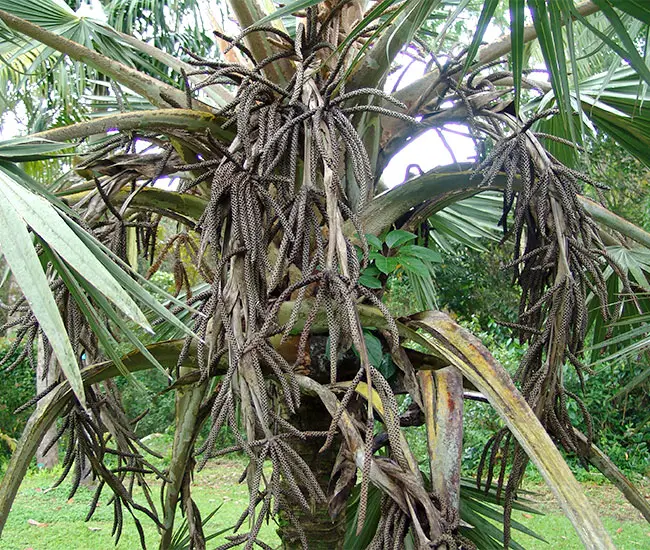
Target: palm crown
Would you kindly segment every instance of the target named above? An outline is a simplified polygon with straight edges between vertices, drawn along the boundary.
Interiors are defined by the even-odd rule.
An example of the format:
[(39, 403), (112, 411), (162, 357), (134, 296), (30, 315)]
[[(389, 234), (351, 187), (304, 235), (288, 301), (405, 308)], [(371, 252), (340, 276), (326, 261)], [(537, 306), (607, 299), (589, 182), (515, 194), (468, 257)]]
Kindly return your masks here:
[[(253, 0), (230, 0), (227, 10), (240, 26), (231, 37), (219, 25), (216, 11), (199, 2), (117, 1), (106, 3), (106, 23), (79, 16), (61, 1), (39, 0), (24, 8), (0, 0), (8, 104), (35, 105), (56, 89), (56, 127), (0, 145), (0, 246), (26, 297), (15, 306), (16, 345), (42, 338), (47, 363), (60, 365), (61, 377), (36, 399), (45, 402), (31, 418), (0, 487), (0, 527), (40, 438), (60, 415), (68, 446), (64, 467), (78, 485), (84, 460), (100, 480), (95, 503), (105, 489), (113, 491), (118, 538), (123, 508), (145, 514), (161, 531), (161, 548), (172, 548), (176, 507), (185, 510), (192, 546), (205, 548), (206, 538), (188, 480), (195, 466), (226, 452), (245, 452), (250, 503), (237, 526), (248, 525), (221, 547), (264, 545), (257, 537), (264, 518), (280, 514), (282, 542), (318, 548), (312, 508), (328, 506), (341, 545), (346, 507), (360, 471), (356, 526), (373, 547), (463, 548), (496, 546), (498, 537), (481, 514), (464, 515), (459, 502), (478, 498), (460, 479), (464, 385), (483, 393), (508, 426), (487, 442), (477, 484), (504, 503), (504, 546), (510, 545), (510, 514), (528, 459), (538, 467), (588, 548), (610, 548), (612, 543), (552, 441), (621, 480), (616, 467), (594, 459), (593, 434), (574, 429), (566, 405), (572, 399), (591, 423), (579, 396), (565, 389), (563, 370), (569, 364), (582, 379), (589, 370), (582, 353), (589, 333), (602, 340), (623, 306), (608, 280), (629, 292), (628, 267), (609, 256), (608, 245), (650, 244), (650, 236), (584, 195), (588, 187), (596, 197), (603, 186), (574, 168), (585, 134), (605, 131), (647, 163), (648, 133), (643, 103), (650, 74), (642, 53), (650, 11), (635, 2), (510, 0), (505, 18), (497, 1), (294, 2), (278, 9)], [(468, 197), (497, 190), (503, 197), (498, 222), (516, 245), (510, 267), (521, 290), (520, 315), (512, 327), (529, 347), (513, 380), (477, 339), (443, 313), (430, 311), (396, 321), (381, 301), (382, 277), (399, 260), (417, 283), (423, 307), (432, 307), (428, 290), (437, 254), (426, 246), (430, 220), (438, 220), (454, 239), (473, 238), (459, 212)], [(177, 423), (171, 465), (163, 472), (150, 462), (109, 380), (151, 367), (162, 369), (176, 393)], [(380, 174), (397, 152), (429, 129), (444, 137), (450, 123), (462, 123), (477, 146), (477, 163), (437, 168), (382, 193)], [(428, 431), (429, 477), (423, 475), (400, 429), (396, 390), (408, 393)], [(138, 257), (152, 274), (171, 257), (178, 296), (164, 296), (138, 272)], [(54, 158), (70, 171), (55, 182), (37, 183), (19, 164)], [(388, 92), (385, 83), (391, 71), (409, 71), (415, 64), (425, 69), (422, 78)], [(164, 243), (155, 243), (161, 217), (176, 221), (177, 232)], [(494, 23), (509, 27), (510, 35), (484, 46), (485, 31)], [(163, 480), (162, 511), (156, 509), (146, 476)], [(238, 441), (234, 448), (216, 449), (216, 437), (228, 425)], [(390, 384), (380, 363), (385, 355), (398, 367)], [(133, 479), (145, 488), (146, 503), (133, 499)], [(365, 518), (369, 505), (381, 510), (372, 530)], [(627, 496), (650, 518), (646, 504), (628, 487)], [(464, 16), (476, 22), (475, 33), (458, 31)], [(155, 185), (170, 176), (180, 182), (174, 191)], [(72, 150), (80, 156), (73, 167), (58, 153)], [(199, 445), (196, 438), (207, 421), (210, 433)], [(134, 350), (125, 356), (117, 352), (118, 340)], [(40, 131), (43, 118), (30, 116), (29, 125)], [(493, 213), (493, 201), (471, 203)], [(314, 419), (319, 411), (330, 413), (325, 425)], [(206, 39), (206, 26), (216, 34), (216, 44)], [(328, 491), (322, 475), (333, 477)]]

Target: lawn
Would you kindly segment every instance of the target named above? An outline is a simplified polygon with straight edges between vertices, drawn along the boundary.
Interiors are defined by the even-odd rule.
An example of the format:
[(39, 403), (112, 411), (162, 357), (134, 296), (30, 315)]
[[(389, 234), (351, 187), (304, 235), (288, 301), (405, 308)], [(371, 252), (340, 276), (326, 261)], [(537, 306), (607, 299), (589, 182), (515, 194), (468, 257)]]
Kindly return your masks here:
[[(92, 520), (87, 523), (83, 522), (93, 492), (92, 488), (82, 486), (74, 498), (68, 499), (70, 484), (64, 483), (57, 489), (49, 490), (56, 477), (53, 473), (33, 472), (25, 479), (17, 496), (0, 544), (2, 550), (83, 550), (87, 549), (98, 550), (115, 548), (112, 536), (112, 506), (107, 506), (108, 494), (102, 498)], [(206, 534), (231, 525), (236, 521), (248, 500), (246, 485), (237, 483), (243, 468), (242, 461), (230, 459), (214, 461), (195, 477), (193, 494), (204, 516), (220, 504), (221, 508), (208, 525)], [(608, 485), (590, 483), (584, 485), (597, 507), (619, 550), (650, 549), (650, 526), (620, 497), (615, 489)], [(515, 518), (535, 530), (547, 540), (547, 544), (520, 535), (516, 538), (528, 549), (582, 549), (569, 521), (559, 513), (550, 494), (540, 485), (528, 485), (528, 489), (535, 490), (538, 507), (547, 515), (537, 516), (515, 512)], [(124, 531), (117, 549), (139, 549), (137, 532), (125, 512)], [(280, 542), (275, 533), (275, 525), (264, 526), (261, 539), (276, 547)], [(155, 531), (150, 522), (143, 521), (149, 548), (157, 548)], [(222, 537), (212, 540), (208, 548), (213, 548), (226, 540)], [(650, 496), (650, 484), (643, 485), (646, 496)]]
[[(112, 536), (112, 505), (107, 506), (110, 490), (103, 495), (92, 519), (88, 523), (84, 522), (95, 488), (82, 486), (71, 500), (67, 498), (71, 485), (67, 481), (57, 488), (49, 490), (57, 476), (51, 473), (35, 472), (26, 477), (16, 498), (0, 543), (1, 550), (98, 550), (115, 548)], [(237, 484), (244, 465), (240, 460), (225, 460), (213, 462), (196, 476), (193, 495), (204, 517), (221, 504), (219, 511), (206, 526), (206, 534), (220, 530), (235, 523), (248, 502), (248, 493), (245, 484)], [(124, 530), (117, 549), (128, 550), (140, 548), (138, 534), (125, 509), (124, 514)], [(148, 548), (157, 548), (157, 533), (151, 521), (144, 518), (143, 523)], [(275, 546), (279, 543), (274, 524), (263, 527), (262, 538)], [(224, 536), (211, 540), (212, 548), (226, 541)]]
[[(583, 488), (600, 515), (606, 528), (609, 532), (616, 547), (620, 550), (650, 549), (650, 525), (625, 499), (617, 489), (602, 478), (597, 482), (583, 482)], [(583, 548), (569, 520), (561, 514), (552, 494), (544, 485), (534, 484), (527, 484), (525, 488), (536, 493), (532, 498), (536, 503), (536, 507), (545, 515), (534, 515), (517, 512), (513, 513), (513, 517), (539, 534), (549, 543), (547, 544), (517, 533), (516, 539), (527, 549), (579, 550)], [(650, 485), (646, 481), (639, 486), (646, 499), (650, 499)], [(593, 476), (596, 480), (599, 476)]]

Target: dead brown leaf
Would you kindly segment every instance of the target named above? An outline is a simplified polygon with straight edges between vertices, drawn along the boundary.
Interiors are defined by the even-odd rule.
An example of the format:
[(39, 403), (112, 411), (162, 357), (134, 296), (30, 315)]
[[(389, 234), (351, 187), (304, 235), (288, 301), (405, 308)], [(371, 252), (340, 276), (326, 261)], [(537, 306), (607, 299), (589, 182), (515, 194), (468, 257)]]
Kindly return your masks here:
[(48, 526), (48, 524), (46, 523), (39, 522), (31, 518), (26, 521), (30, 524), (30, 525), (42, 528)]

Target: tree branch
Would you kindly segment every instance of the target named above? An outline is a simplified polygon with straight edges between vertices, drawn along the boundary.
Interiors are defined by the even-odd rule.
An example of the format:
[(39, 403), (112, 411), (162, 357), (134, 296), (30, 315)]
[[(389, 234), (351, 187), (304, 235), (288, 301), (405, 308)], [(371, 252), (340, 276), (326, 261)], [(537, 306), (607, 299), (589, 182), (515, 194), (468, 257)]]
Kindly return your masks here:
[[(423, 219), (430, 216), (450, 204), (485, 191), (504, 189), (506, 184), (506, 174), (497, 174), (492, 187), (483, 186), (479, 177), (472, 181), (474, 164), (469, 163), (456, 164), (457, 171), (451, 171), (451, 166), (440, 167), (399, 185), (374, 198), (361, 215), (361, 223), (367, 233), (378, 235), (415, 207), (424, 203), (429, 203), (417, 214)], [(585, 196), (579, 195), (578, 199), (585, 210), (595, 221), (637, 243), (650, 249), (650, 233), (619, 216)], [(516, 178), (514, 185), (516, 190), (519, 182)], [(350, 225), (350, 233), (354, 232)]]
[(496, 187), (481, 187), (481, 180), (477, 177), (473, 182), (474, 164), (463, 163), (457, 166), (457, 172), (450, 166), (441, 167), (430, 171), (418, 177), (396, 186), (373, 199), (362, 213), (361, 218), (361, 223), (367, 233), (377, 235), (394, 223), (411, 209), (421, 204), (435, 199), (436, 204), (445, 198), (445, 205), (484, 191), (503, 188), (505, 184), (505, 176), (499, 177), (495, 180)]
[[(268, 15), (262, 4), (256, 0), (229, 0), (229, 3), (242, 29), (246, 29), (256, 25), (261, 20)], [(254, 32), (247, 35), (244, 40), (245, 45), (248, 47), (256, 61), (259, 62), (279, 52), (279, 48), (274, 48), (272, 42), (269, 41), (267, 32)], [(291, 66), (291, 62), (287, 59), (281, 59), (273, 63), (269, 64), (264, 67), (263, 72), (268, 79), (277, 84), (282, 85), (288, 83), (293, 73)]]
[[(175, 106), (186, 106), (186, 100), (185, 93), (135, 69), (113, 60), (77, 43), (25, 20), (0, 10), (0, 18), (8, 27), (60, 52), (77, 61), (87, 64), (144, 97), (157, 107)], [(192, 107), (204, 111), (212, 111), (209, 106), (194, 99)]]
[(596, 221), (632, 240), (650, 249), (650, 234), (641, 228), (619, 216), (596, 202), (584, 196), (579, 197), (582, 206), (589, 215)]
[[(440, 72), (436, 69), (429, 72), (419, 79), (398, 91), (393, 95), (407, 106), (408, 113), (417, 105), (424, 107), (435, 97), (439, 96), (445, 83), (432, 87), (440, 76)], [(382, 149), (379, 161), (380, 166), (385, 166), (388, 160), (406, 145), (404, 132), (408, 129), (408, 124), (399, 119), (391, 118), (382, 120), (382, 134), (381, 145)], [(474, 68), (499, 59), (511, 51), (511, 36), (507, 35), (501, 39), (480, 49), (475, 62), (472, 66)], [(600, 8), (590, 0), (585, 0), (576, 6), (577, 12), (584, 17), (597, 12)], [(524, 43), (529, 43), (537, 38), (537, 33), (533, 25), (524, 28)]]
[(235, 137), (232, 132), (224, 130), (221, 126), (221, 120), (209, 112), (180, 109), (160, 109), (156, 110), (121, 113), (93, 119), (88, 121), (49, 130), (32, 135), (33, 138), (62, 142), (68, 140), (84, 138), (89, 136), (117, 130), (125, 131), (134, 130), (154, 130), (169, 134), (173, 134), (170, 130), (181, 130), (191, 132), (203, 130), (209, 130), (215, 138), (229, 142)]
[[(171, 68), (179, 74), (183, 71), (188, 73), (196, 69), (195, 67), (152, 45), (142, 41), (130, 35), (121, 32), (106, 25), (104, 29), (118, 40), (126, 44), (160, 62)], [(233, 97), (224, 86), (216, 84), (201, 90), (214, 100), (222, 107), (234, 99)], [(188, 77), (191, 83), (199, 83), (202, 79), (197, 75)]]
[(417, 30), (423, 23), (429, 15), (429, 11), (414, 8), (398, 18), (386, 31), (382, 33), (381, 37), (363, 57), (359, 65), (355, 68), (350, 81), (346, 87), (350, 90), (368, 87), (376, 87), (383, 81), (394, 59), (401, 49), (410, 41)]
[[(156, 211), (171, 219), (193, 226), (203, 213), (207, 205), (207, 201), (199, 196), (165, 190), (153, 187), (141, 189), (130, 202), (129, 207), (138, 210)], [(131, 191), (127, 189), (122, 189), (111, 198), (111, 203), (118, 207), (131, 195)], [(82, 199), (91, 191), (86, 190), (64, 195), (64, 198), (72, 204)]]
[[(415, 104), (440, 75), (438, 70), (433, 70), (414, 82), (398, 91), (395, 96), (409, 107)], [(501, 39), (480, 49), (473, 66), (479, 66), (497, 60), (511, 51), (511, 36), (508, 34)], [(583, 16), (587, 16), (597, 12), (601, 9), (590, 0), (585, 0), (576, 6), (577, 12)], [(537, 39), (537, 33), (533, 25), (525, 27), (523, 41), (527, 43)], [(431, 90), (431, 95), (435, 94), (435, 90)]]

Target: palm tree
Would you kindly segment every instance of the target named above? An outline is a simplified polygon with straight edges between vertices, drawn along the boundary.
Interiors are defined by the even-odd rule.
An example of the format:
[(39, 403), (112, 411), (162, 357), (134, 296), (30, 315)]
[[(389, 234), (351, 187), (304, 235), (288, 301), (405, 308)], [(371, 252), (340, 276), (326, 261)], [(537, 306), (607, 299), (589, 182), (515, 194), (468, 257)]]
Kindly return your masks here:
[[(66, 11), (61, 1), (39, 0), (26, 9), (0, 1), (0, 17), (21, 49), (12, 56), (64, 54), (79, 71), (95, 71), (111, 84), (116, 109), (0, 145), (0, 247), (26, 298), (18, 304), (17, 339), (31, 345), (40, 334), (62, 368), (59, 380), (33, 399), (43, 403), (30, 419), (0, 486), (0, 529), (40, 439), (58, 417), (68, 444), (63, 476), (72, 475), (74, 493), (86, 461), (99, 481), (89, 518), (104, 489), (112, 492), (118, 538), (125, 508), (142, 532), (136, 511), (157, 524), (165, 550), (185, 537), (173, 532), (177, 507), (185, 513), (189, 545), (204, 549), (208, 538), (191, 492), (191, 473), (215, 456), (239, 450), (249, 458), (245, 474), (251, 500), (226, 545), (265, 546), (257, 535), (265, 518), (277, 516), (284, 547), (343, 547), (347, 521), (363, 543), (374, 548), (491, 548), (510, 545), (510, 516), (527, 461), (535, 463), (588, 549), (614, 547), (555, 444), (600, 468), (649, 519), (648, 504), (605, 456), (570, 423), (566, 401), (582, 402), (563, 385), (566, 365), (585, 377), (584, 345), (596, 309), (607, 324), (621, 311), (606, 282), (610, 272), (630, 291), (626, 271), (607, 254), (607, 245), (650, 244), (650, 236), (582, 195), (584, 186), (601, 186), (572, 167), (585, 131), (609, 132), (635, 155), (647, 160), (649, 136), (644, 106), (650, 74), (642, 55), (650, 11), (637, 3), (509, 1), (510, 35), (484, 47), (481, 42), (491, 23), (504, 21), (497, 2), (387, 1), (374, 3), (297, 1), (270, 12), (256, 0), (230, 0), (228, 9), (239, 25), (233, 38), (214, 28), (224, 49), (187, 49), (183, 63), (170, 56), (177, 40), (149, 41), (147, 23), (119, 27), (138, 36), (116, 30), (128, 3), (132, 14), (165, 19), (172, 3), (146, 0), (110, 3), (118, 16), (80, 36), (48, 28), (48, 16)], [(425, 304), (436, 252), (426, 247), (431, 220), (477, 194), (498, 191), (504, 196), (500, 224), (515, 244), (511, 267), (522, 294), (519, 318), (512, 325), (528, 348), (514, 380), (475, 337), (441, 312), (427, 311), (396, 321), (381, 301), (383, 276), (398, 264), (418, 275)], [(176, 396), (175, 436), (170, 466), (161, 472), (148, 458), (152, 452), (135, 435), (112, 379), (156, 366), (165, 373)], [(379, 175), (395, 154), (425, 131), (447, 132), (452, 122), (463, 124), (477, 145), (478, 162), (432, 170), (380, 194)], [(464, 402), (467, 388), (480, 392), (508, 426), (487, 441), (476, 490), (460, 481)], [(424, 476), (400, 429), (410, 419), (399, 414), (395, 391), (410, 395), (415, 421), (427, 426), (429, 475)], [(72, 150), (84, 159), (54, 185), (40, 185), (19, 164)], [(146, 260), (152, 273), (169, 256), (183, 297), (165, 295), (166, 307), (152, 294), (161, 293), (137, 272), (138, 261)], [(384, 84), (399, 60), (425, 68), (423, 76), (389, 95)], [(494, 532), (480, 498), (504, 504), (503, 533)], [(157, 226), (163, 216), (177, 223), (178, 233), (156, 247)], [(588, 73), (579, 46), (595, 46), (602, 75)], [(228, 425), (238, 443), (230, 449), (215, 449), (216, 434)], [(456, 19), (473, 16), (477, 29), (469, 36), (452, 34)], [(156, 504), (148, 479), (162, 482), (161, 508)], [(191, 286), (186, 256), (201, 276), (201, 285)], [(176, 191), (154, 186), (162, 178), (176, 178)], [(389, 383), (383, 361), (393, 363), (398, 375)], [(122, 46), (93, 49), (107, 36)], [(126, 341), (134, 351), (122, 357), (115, 348)], [(132, 496), (135, 481), (143, 488), (144, 500)], [(210, 435), (200, 442), (199, 433), (207, 422)], [(176, 29), (196, 28), (181, 20)], [(540, 69), (549, 80), (534, 79)]]

